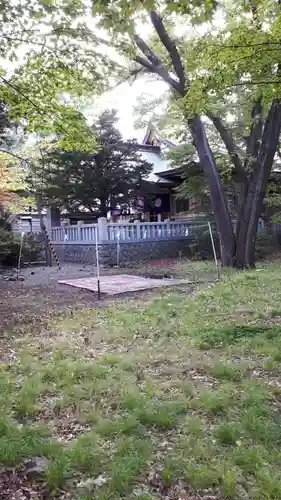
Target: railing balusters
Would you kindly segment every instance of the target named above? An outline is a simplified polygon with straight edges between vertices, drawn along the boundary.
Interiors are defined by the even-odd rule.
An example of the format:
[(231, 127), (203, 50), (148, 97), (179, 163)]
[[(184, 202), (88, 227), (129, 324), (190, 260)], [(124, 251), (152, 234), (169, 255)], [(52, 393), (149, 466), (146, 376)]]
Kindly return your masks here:
[[(170, 221), (162, 222), (144, 222), (130, 223), (123, 221), (120, 223), (113, 223), (107, 224), (107, 230), (108, 240), (113, 242), (118, 240), (123, 241), (138, 241), (159, 240), (177, 238), (185, 238), (193, 233), (192, 229), (196, 222), (193, 223), (189, 221), (175, 222)], [(54, 243), (78, 243), (95, 242), (98, 231), (98, 224), (82, 224), (75, 226), (53, 227), (51, 230), (51, 238)]]

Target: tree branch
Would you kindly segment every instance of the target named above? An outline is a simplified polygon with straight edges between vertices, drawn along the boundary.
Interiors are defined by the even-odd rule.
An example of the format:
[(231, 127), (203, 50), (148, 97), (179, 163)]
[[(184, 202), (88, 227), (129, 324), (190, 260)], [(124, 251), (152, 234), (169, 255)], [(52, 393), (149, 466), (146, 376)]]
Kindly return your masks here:
[(180, 83), (181, 90), (181, 94), (184, 95), (186, 83), (185, 71), (177, 48), (175, 43), (170, 37), (168, 33), (165, 28), (161, 18), (154, 10), (150, 14), (150, 18), (153, 25), (162, 43), (166, 49), (170, 57), (175, 71)]
[(232, 135), (228, 129), (225, 126), (220, 118), (216, 115), (209, 111), (207, 114), (208, 118), (211, 120), (218, 132), (227, 150), (235, 169), (234, 173), (238, 176), (238, 180), (242, 182), (246, 180), (246, 173), (243, 166), (239, 153), (239, 149), (235, 143)]
[(234, 84), (228, 85), (224, 88), (230, 88), (239, 86), (254, 85), (258, 85), (256, 86), (263, 85), (272, 85), (276, 84), (280, 85), (281, 81), (279, 80), (270, 80), (266, 81), (266, 80), (264, 81), (250, 81), (238, 82)]
[(258, 156), (261, 143), (261, 139), (263, 131), (262, 106), (262, 98), (260, 98), (253, 104), (252, 113), (252, 123), (251, 128), (250, 135), (247, 141), (246, 158), (244, 164), (244, 168), (247, 169), (247, 167), (255, 162)]
[(180, 83), (170, 76), (170, 75), (168, 71), (165, 67), (161, 66), (156, 66), (144, 58), (140, 56), (137, 56), (134, 58), (135, 62), (136, 62), (151, 73), (158, 74), (160, 77), (180, 94), (181, 94), (181, 90)]
[(0, 152), (3, 153), (4, 153), (13, 157), (22, 161), (25, 161), (27, 163), (31, 163), (30, 161), (25, 158), (22, 157), (16, 154), (3, 149), (0, 149)]
[(148, 60), (149, 61), (155, 66), (162, 66), (162, 62), (161, 60), (152, 50), (142, 38), (136, 34), (134, 36), (135, 43), (136, 43), (138, 47)]
[[(258, 161), (260, 162), (264, 161), (265, 167), (271, 170), (273, 161), (277, 149), (278, 152), (278, 144), (275, 148), (275, 141), (279, 140), (280, 133), (281, 113), (281, 101), (277, 98), (273, 98), (271, 106), (267, 118), (266, 122), (262, 130), (258, 155)], [(272, 161), (267, 161), (263, 159), (268, 156), (272, 156)]]

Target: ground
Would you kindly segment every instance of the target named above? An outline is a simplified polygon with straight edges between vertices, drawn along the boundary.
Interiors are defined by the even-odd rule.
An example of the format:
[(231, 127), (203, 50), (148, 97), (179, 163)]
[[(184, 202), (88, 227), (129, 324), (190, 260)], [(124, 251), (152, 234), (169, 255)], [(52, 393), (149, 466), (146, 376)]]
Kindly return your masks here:
[(91, 307), (87, 304), (49, 313), (39, 320), (27, 320), (7, 325), (3, 330), (1, 342), (0, 405), (0, 499), (35, 499), (112, 500), (213, 500), (231, 499), (276, 500), (281, 498), (281, 312), (280, 261), (251, 271), (232, 273), (223, 277), (220, 283), (201, 283), (189, 290), (154, 291), (151, 295), (125, 298), (117, 302), (104, 302), (102, 307)]
[[(58, 283), (59, 280), (71, 279), (94, 276), (96, 271), (92, 265), (67, 264), (65, 262), (60, 270), (56, 265), (50, 268), (45, 266), (27, 267), (21, 270), (20, 277), (24, 278), (24, 281), (6, 281), (7, 277), (16, 277), (16, 271), (12, 269), (4, 269), (0, 275), (0, 325), (14, 323), (24, 320), (33, 319), (34, 315), (44, 317), (55, 311), (60, 311), (75, 307), (94, 306), (99, 307), (112, 300), (107, 295), (102, 295), (102, 302), (97, 301), (97, 294), (89, 291), (75, 289)], [(163, 259), (142, 264), (116, 268), (101, 269), (101, 275), (116, 274), (131, 274), (153, 278), (163, 277), (186, 278), (192, 281), (205, 280), (214, 280), (216, 276), (216, 271), (213, 263), (205, 262), (199, 264), (191, 261), (176, 259)], [(142, 296), (148, 296), (151, 292), (145, 292)], [(136, 297), (140, 297), (139, 291)]]

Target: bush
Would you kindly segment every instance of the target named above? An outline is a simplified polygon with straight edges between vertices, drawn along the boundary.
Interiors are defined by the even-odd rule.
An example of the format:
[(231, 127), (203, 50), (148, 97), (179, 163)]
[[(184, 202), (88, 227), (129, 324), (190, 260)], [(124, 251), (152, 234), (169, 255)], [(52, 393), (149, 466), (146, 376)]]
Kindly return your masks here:
[[(3, 230), (0, 230), (0, 264), (10, 266), (17, 266), (19, 256), (21, 235), (19, 234), (15, 234), (11, 232)], [(32, 233), (27, 233), (29, 234), (25, 234), (23, 242), (22, 253), (21, 266), (24, 262), (28, 263), (38, 260), (39, 257), (44, 248), (44, 243), (42, 237), (39, 236)]]
[(257, 234), (255, 253), (256, 253), (256, 259), (259, 260), (264, 259), (274, 253), (280, 245), (278, 245), (278, 241), (276, 235), (272, 233), (269, 229), (260, 229)]
[(11, 222), (11, 213), (5, 209), (3, 205), (1, 203), (0, 206), (0, 230), (12, 231)]
[[(208, 228), (204, 227), (197, 227), (195, 231), (194, 237), (189, 246), (191, 257), (204, 260), (213, 258), (213, 252), (211, 240)], [(255, 253), (256, 251), (256, 260), (261, 260), (275, 253), (280, 246), (281, 241), (278, 240), (278, 236), (269, 229), (260, 229), (257, 234)], [(219, 240), (216, 231), (213, 231), (213, 236), (218, 259), (220, 257), (220, 251)]]
[[(189, 246), (191, 257), (204, 260), (211, 259), (213, 258), (213, 251), (212, 244), (208, 227), (204, 226), (205, 227), (201, 227), (195, 228), (195, 232), (192, 241)], [(219, 244), (219, 240), (216, 231), (213, 231), (214, 242), (218, 258), (220, 257)]]

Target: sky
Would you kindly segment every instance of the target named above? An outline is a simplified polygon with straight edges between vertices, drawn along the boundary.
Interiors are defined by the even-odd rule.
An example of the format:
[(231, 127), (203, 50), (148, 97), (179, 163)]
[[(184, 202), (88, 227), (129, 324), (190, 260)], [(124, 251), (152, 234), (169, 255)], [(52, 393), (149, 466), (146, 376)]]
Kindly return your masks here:
[(136, 81), (131, 84), (127, 83), (123, 83), (116, 88), (104, 94), (99, 100), (99, 106), (101, 110), (108, 108), (115, 109), (118, 111), (119, 121), (118, 126), (124, 138), (135, 138), (141, 142), (143, 138), (147, 129), (141, 126), (135, 129), (134, 123), (136, 118), (134, 115), (134, 108), (137, 104), (140, 96), (146, 93), (156, 97), (163, 93), (163, 100), (164, 98), (164, 93), (167, 87), (162, 81), (147, 81), (142, 78), (142, 79)]
[[(116, 109), (118, 113), (119, 119), (118, 127), (124, 138), (135, 138), (141, 142), (144, 137), (147, 128), (141, 127), (135, 128), (134, 123), (135, 122), (134, 109), (138, 102), (138, 98), (145, 93), (157, 97), (167, 89), (167, 85), (160, 81), (149, 81), (143, 77), (139, 77), (133, 83), (123, 82), (112, 90), (104, 93), (100, 98), (94, 100), (95, 110), (94, 115), (107, 108)], [(102, 52), (107, 55), (113, 60), (123, 65), (127, 64), (126, 60), (113, 49), (103, 45)], [(137, 31), (140, 36), (146, 40), (152, 35), (153, 31), (150, 21), (137, 26)], [(107, 33), (101, 29), (95, 26), (95, 22), (90, 14), (87, 20), (90, 29), (95, 29), (95, 33), (103, 39), (107, 39)]]

